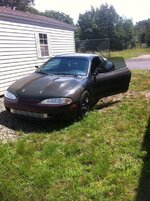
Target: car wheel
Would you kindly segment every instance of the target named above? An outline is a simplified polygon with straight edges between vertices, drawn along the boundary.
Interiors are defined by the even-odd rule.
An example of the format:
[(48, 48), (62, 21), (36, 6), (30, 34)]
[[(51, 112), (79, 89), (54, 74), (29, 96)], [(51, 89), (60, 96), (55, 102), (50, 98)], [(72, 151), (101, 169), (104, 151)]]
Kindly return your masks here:
[(84, 91), (81, 96), (80, 99), (79, 112), (79, 116), (83, 118), (88, 111), (89, 111), (91, 104), (91, 100), (90, 95), (88, 91)]

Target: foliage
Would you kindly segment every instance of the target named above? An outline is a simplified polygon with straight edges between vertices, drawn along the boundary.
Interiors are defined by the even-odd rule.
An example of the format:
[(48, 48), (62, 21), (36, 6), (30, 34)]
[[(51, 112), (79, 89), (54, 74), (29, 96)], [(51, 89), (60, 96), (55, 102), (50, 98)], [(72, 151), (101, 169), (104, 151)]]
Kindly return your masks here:
[(14, 9), (14, 8), (18, 10), (25, 11), (27, 7), (29, 7), (34, 4), (34, 0), (1, 0), (0, 2), (0, 6), (10, 7), (10, 8)]
[[(11, 142), (0, 145), (0, 193), (1, 201), (22, 201), (26, 200), (39, 201), (75, 201), (80, 200), (105, 201), (134, 201), (137, 194), (140, 190), (139, 180), (141, 179), (141, 172), (142, 170), (142, 178), (145, 173), (147, 179), (150, 175), (148, 162), (149, 162), (148, 150), (150, 145), (150, 141), (147, 139), (147, 146), (143, 147), (145, 143), (145, 136), (149, 131), (147, 126), (150, 108), (149, 101), (142, 93), (150, 88), (150, 72), (146, 71), (134, 71), (132, 74), (132, 79), (130, 91), (134, 95), (129, 97), (125, 95), (121, 102), (109, 101), (105, 104), (100, 101), (95, 108), (82, 120), (69, 125), (68, 123), (52, 122), (42, 123), (28, 122), (28, 126), (39, 130), (39, 131), (21, 136), (16, 142)], [(143, 194), (149, 186), (145, 184)]]
[(74, 19), (70, 18), (70, 16), (62, 12), (51, 10), (47, 10), (42, 14), (45, 16), (58, 20), (64, 22), (68, 24), (73, 24), (73, 20)]
[(37, 15), (42, 15), (42, 13), (33, 7), (27, 7), (25, 10), (25, 12), (27, 12)]
[(100, 8), (98, 8), (94, 9), (92, 6), (90, 11), (86, 11), (84, 14), (80, 14), (78, 22), (80, 29), (80, 40), (93, 39), (99, 39), (110, 38), (110, 48), (113, 50), (120, 50), (134, 47), (135, 46), (134, 37), (134, 27), (132, 21), (128, 19), (120, 17), (119, 16), (116, 11), (114, 7), (107, 4), (102, 4)]
[(132, 20), (120, 17), (117, 22), (115, 26), (114, 31), (115, 33), (113, 39), (112, 37), (112, 42), (111, 49), (117, 50), (121, 50), (129, 48), (131, 48), (135, 47), (134, 32), (134, 28)]
[(93, 39), (106, 38), (110, 37), (110, 33), (111, 35), (114, 27), (114, 25), (117, 21), (118, 15), (115, 10), (113, 6), (110, 6), (109, 8), (108, 4), (104, 4), (106, 5), (103, 5), (99, 8), (94, 9), (92, 6), (90, 11), (86, 11), (84, 14), (80, 14), (79, 17), (78, 23), (80, 27), (81, 31), (80, 39)]
[(143, 20), (138, 22), (135, 27), (136, 31), (136, 32), (141, 43), (147, 43), (149, 47), (150, 45), (150, 19), (146, 19), (148, 20)]
[(32, 7), (27, 7), (25, 11), (27, 11), (33, 14), (41, 15), (44, 16), (60, 21), (68, 24), (72, 24), (73, 26), (73, 19), (68, 15), (62, 12), (50, 10), (46, 10), (45, 12), (41, 12), (36, 9)]

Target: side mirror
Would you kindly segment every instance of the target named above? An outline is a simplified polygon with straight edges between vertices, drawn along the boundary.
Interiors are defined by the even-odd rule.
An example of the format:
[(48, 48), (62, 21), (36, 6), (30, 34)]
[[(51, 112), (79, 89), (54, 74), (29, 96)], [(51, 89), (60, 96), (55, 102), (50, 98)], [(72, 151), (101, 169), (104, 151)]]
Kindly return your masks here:
[(39, 66), (35, 66), (35, 68), (39, 68)]
[(113, 63), (109, 61), (107, 61), (104, 67), (106, 71), (106, 72), (114, 70), (115, 68)]

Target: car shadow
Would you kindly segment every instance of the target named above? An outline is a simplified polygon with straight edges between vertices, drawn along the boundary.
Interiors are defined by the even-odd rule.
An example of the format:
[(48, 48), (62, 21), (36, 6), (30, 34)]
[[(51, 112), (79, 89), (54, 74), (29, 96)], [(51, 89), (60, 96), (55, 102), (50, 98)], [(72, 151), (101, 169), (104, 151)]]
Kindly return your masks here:
[[(1, 125), (13, 130), (14, 131), (19, 131), (25, 133), (47, 133), (55, 131), (58, 131), (64, 128), (68, 127), (73, 124), (73, 123), (81, 120), (81, 118), (79, 118), (75, 120), (66, 121), (61, 119), (59, 120), (33, 120), (29, 119), (17, 118), (15, 115), (11, 114), (5, 110), (1, 112), (0, 113), (0, 125)], [(120, 100), (116, 100), (112, 101), (113, 100), (108, 100), (105, 102), (100, 102), (94, 106), (93, 110), (99, 110), (104, 109), (113, 105), (114, 105), (121, 101)]]
[(15, 131), (20, 131), (24, 133), (45, 133), (55, 131), (53, 130), (57, 131), (66, 127), (70, 126), (72, 123), (72, 121), (50, 120), (34, 120), (28, 119), (18, 118), (6, 111), (2, 111), (0, 114), (0, 125), (4, 126)]
[[(19, 131), (25, 133), (46, 133), (56, 131), (58, 131), (67, 127), (68, 127), (74, 123), (74, 122), (82, 120), (79, 117), (79, 119), (67, 121), (63, 120), (35, 120), (20, 118), (18, 118), (15, 116), (6, 111), (2, 111), (1, 113), (0, 111), (0, 125), (1, 125), (13, 130), (14, 131)], [(99, 103), (96, 105), (95, 105), (94, 109), (98, 110), (106, 108), (116, 104), (117, 103), (121, 101), (116, 100), (118, 101), (111, 101)]]
[(137, 191), (137, 193), (135, 201), (150, 201), (150, 116), (149, 118), (147, 127), (143, 141), (142, 150), (145, 151), (146, 151), (146, 155), (143, 159), (143, 163), (144, 161), (143, 167), (141, 172), (141, 176), (139, 181), (139, 185)]

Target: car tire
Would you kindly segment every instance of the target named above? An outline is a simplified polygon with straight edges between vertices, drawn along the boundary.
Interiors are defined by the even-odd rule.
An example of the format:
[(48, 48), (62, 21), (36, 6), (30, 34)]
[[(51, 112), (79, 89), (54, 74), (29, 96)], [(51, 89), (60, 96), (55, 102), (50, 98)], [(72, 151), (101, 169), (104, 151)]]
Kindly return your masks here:
[(94, 106), (99, 102), (100, 98), (95, 98), (92, 102), (91, 106), (92, 104), (92, 108)]
[(81, 96), (80, 98), (79, 109), (79, 115), (82, 119), (87, 113), (88, 112), (89, 112), (91, 105), (91, 100), (90, 95), (88, 91), (84, 91)]

